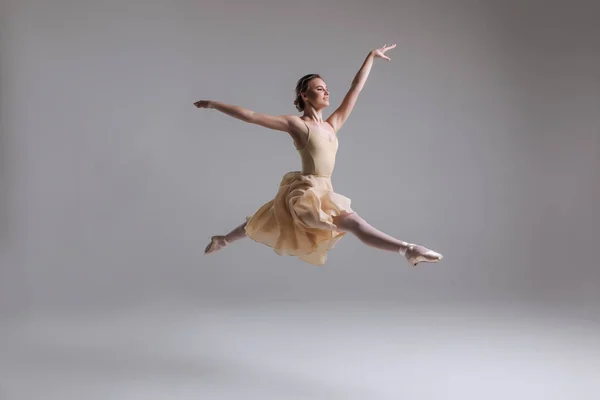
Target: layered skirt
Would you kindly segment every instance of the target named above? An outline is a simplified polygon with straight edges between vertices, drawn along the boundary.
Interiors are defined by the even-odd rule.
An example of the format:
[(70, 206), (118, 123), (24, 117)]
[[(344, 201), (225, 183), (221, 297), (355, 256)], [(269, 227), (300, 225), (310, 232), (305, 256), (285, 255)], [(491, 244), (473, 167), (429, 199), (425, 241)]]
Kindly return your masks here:
[(333, 222), (333, 217), (353, 212), (350, 199), (334, 192), (330, 177), (326, 177), (306, 174), (295, 170), (284, 175), (280, 183), (276, 196), (257, 210), (252, 216), (247, 217), (247, 223), (245, 229), (246, 235), (257, 242), (270, 246), (278, 254), (282, 256), (295, 256), (307, 263), (319, 266), (326, 262), (327, 254), (344, 234)]

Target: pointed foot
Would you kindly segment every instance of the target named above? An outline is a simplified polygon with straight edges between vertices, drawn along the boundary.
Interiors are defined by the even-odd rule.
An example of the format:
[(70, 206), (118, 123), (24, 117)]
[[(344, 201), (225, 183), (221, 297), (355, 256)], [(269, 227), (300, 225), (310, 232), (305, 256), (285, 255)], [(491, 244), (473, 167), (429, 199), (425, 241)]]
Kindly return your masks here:
[(438, 262), (443, 259), (442, 255), (421, 245), (409, 244), (409, 245), (405, 253), (405, 257), (409, 263), (413, 266), (415, 266), (421, 262), (427, 262), (434, 263)]
[(227, 246), (229, 244), (227, 240), (226, 241), (225, 236), (220, 236), (216, 235), (218, 236), (212, 236), (211, 238), (211, 242), (206, 246), (205, 250), (205, 254), (211, 254), (216, 252)]

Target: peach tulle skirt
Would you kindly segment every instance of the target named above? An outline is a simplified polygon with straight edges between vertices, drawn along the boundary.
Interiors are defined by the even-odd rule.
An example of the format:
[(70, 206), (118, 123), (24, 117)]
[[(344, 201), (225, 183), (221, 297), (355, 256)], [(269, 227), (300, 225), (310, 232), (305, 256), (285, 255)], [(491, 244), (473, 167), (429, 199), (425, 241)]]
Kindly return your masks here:
[(330, 178), (302, 173), (297, 170), (284, 174), (275, 198), (262, 206), (251, 216), (247, 217), (247, 223), (245, 230), (247, 236), (256, 241), (271, 247), (278, 254), (284, 256), (295, 256), (305, 262), (315, 265), (322, 265), (326, 262), (328, 250), (332, 249), (345, 232), (339, 230), (333, 222), (333, 217), (343, 214), (353, 212), (350, 199), (334, 192)]

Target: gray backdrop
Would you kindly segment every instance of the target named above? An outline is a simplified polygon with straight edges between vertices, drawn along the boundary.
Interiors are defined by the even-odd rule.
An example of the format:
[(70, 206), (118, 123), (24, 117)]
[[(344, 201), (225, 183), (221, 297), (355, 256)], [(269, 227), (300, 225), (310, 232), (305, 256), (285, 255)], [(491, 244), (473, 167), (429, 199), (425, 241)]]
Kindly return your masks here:
[[(2, 0), (0, 29), (1, 77), (0, 304), (4, 316), (53, 309), (91, 309), (161, 301), (384, 300), (415, 302), (536, 302), (596, 312), (600, 304), (598, 250), (600, 143), (600, 26), (594, 1), (280, 1), (80, 1)], [(390, 61), (377, 60), (355, 110), (341, 131), (334, 188), (352, 199), (354, 209), (377, 228), (405, 240), (424, 244), (445, 254), (443, 263), (412, 269), (398, 256), (366, 247), (350, 235), (339, 243), (321, 269), (277, 254), (247, 239), (209, 258), (202, 254), (210, 236), (227, 232), (274, 195), (283, 173), (299, 168), (299, 158), (288, 135), (246, 124), (212, 110), (196, 110), (191, 103), (200, 99), (214, 99), (273, 114), (295, 113), (293, 89), (297, 78), (307, 73), (322, 73), (332, 92), (332, 107), (338, 105), (369, 49), (396, 42)]]
[[(167, 399), (254, 400), (542, 399), (547, 400), (598, 399), (600, 358), (600, 269), (598, 265), (600, 182), (600, 9), (596, 1), (381, 1), (103, 0), (0, 0), (0, 398), (8, 400), (163, 400)], [(338, 105), (369, 50), (396, 42), (390, 61), (377, 60), (354, 112), (340, 132), (340, 147), (333, 182), (337, 191), (353, 199), (352, 207), (376, 227), (403, 240), (424, 244), (444, 254), (443, 262), (410, 268), (402, 257), (365, 246), (350, 234), (337, 245), (322, 268), (277, 255), (269, 248), (247, 239), (207, 258), (202, 252), (212, 234), (225, 234), (275, 195), (282, 174), (301, 165), (289, 136), (244, 123), (213, 110), (196, 110), (194, 100), (215, 99), (271, 114), (293, 114), (294, 84), (304, 73), (322, 73), (332, 92), (332, 105)]]

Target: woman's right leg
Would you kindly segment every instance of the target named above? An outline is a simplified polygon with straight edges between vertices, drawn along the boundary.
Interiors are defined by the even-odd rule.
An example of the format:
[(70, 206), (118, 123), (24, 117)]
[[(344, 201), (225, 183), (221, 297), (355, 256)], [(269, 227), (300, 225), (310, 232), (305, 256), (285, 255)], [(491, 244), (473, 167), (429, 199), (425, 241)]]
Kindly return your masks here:
[(379, 249), (402, 254), (413, 266), (421, 262), (439, 262), (444, 256), (423, 246), (406, 242), (393, 237), (377, 229), (372, 226), (356, 213), (352, 213), (344, 214), (339, 216), (333, 217), (333, 222), (340, 230), (352, 233), (361, 241), (367, 245)]
[(233, 242), (241, 239), (246, 238), (245, 229), (247, 222), (244, 222), (228, 233), (224, 236), (220, 235), (212, 236), (210, 242), (205, 249), (205, 254), (213, 253), (219, 250)]

